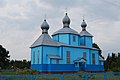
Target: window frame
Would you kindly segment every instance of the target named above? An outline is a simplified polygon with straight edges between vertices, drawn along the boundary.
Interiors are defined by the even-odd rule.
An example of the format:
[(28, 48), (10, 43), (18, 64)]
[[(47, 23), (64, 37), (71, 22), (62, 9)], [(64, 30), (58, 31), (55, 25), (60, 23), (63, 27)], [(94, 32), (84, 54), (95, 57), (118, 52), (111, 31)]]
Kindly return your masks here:
[(38, 49), (38, 65), (40, 62), (40, 51)]
[(76, 42), (76, 37), (77, 36), (73, 35), (73, 42)]
[(95, 54), (93, 52), (92, 57), (92, 64), (95, 64)]
[(70, 64), (70, 51), (67, 51), (66, 54), (66, 63), (69, 64)]
[(35, 50), (33, 53), (33, 64), (35, 64)]
[(83, 53), (83, 58), (86, 59), (87, 59), (86, 54), (88, 53), (84, 52)]

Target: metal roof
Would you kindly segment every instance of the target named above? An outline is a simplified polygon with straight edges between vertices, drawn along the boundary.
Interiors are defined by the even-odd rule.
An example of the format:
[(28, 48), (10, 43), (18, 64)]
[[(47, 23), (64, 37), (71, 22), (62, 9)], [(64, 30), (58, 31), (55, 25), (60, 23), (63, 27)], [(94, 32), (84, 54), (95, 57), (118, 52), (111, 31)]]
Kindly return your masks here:
[(65, 16), (63, 19), (63, 27), (69, 27), (70, 22), (70, 18), (68, 17), (67, 12)]
[(80, 32), (80, 36), (91, 36), (92, 38), (92, 35), (87, 31), (85, 30)]
[(41, 26), (41, 29), (47, 29), (48, 31), (49, 27), (49, 26), (46, 20), (47, 19), (45, 19)]
[(100, 61), (105, 61), (100, 55), (99, 58)]
[(81, 25), (83, 31), (86, 30), (87, 25), (84, 19), (83, 20), (83, 21)]
[(55, 59), (61, 59), (59, 55), (50, 54), (46, 55), (50, 58)]
[(64, 43), (58, 42), (52, 39), (51, 38), (48, 34), (42, 34), (31, 46), (31, 48), (34, 47), (42, 45), (55, 46), (63, 46), (70, 47), (83, 48), (91, 49), (98, 50), (98, 49), (85, 46), (80, 45), (80, 46), (69, 45)]
[(41, 45), (45, 45), (58, 46), (63, 45), (63, 44), (52, 39), (51, 38), (48, 34), (42, 34), (31, 46), (31, 47), (35, 47)]
[(76, 62), (86, 62), (87, 60), (86, 59), (82, 57), (83, 58), (78, 58), (75, 60), (73, 61)]
[(53, 33), (53, 35), (60, 34), (70, 33), (71, 34), (75, 34), (79, 35), (80, 34), (76, 31), (70, 28), (66, 27), (64, 28), (63, 28)]

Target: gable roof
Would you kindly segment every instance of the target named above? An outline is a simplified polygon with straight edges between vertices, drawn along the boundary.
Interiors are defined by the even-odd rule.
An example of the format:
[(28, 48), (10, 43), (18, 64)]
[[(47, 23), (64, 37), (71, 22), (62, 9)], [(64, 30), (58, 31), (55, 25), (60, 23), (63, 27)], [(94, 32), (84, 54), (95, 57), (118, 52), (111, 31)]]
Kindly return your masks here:
[(85, 62), (88, 61), (84, 58), (83, 57), (81, 58), (78, 57), (75, 61), (74, 59), (74, 62)]

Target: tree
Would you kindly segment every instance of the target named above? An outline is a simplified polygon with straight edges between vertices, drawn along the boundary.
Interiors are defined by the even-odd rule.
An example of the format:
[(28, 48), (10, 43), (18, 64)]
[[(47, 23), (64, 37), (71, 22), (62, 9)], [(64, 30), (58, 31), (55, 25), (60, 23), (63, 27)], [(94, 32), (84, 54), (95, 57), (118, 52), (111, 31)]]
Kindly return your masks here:
[(30, 67), (30, 61), (28, 61), (24, 59), (22, 60), (11, 60), (9, 66), (11, 67), (9, 68), (18, 69), (25, 69), (25, 68), (29, 69)]
[(98, 49), (99, 51), (99, 56), (101, 56), (104, 60), (104, 57), (102, 55), (102, 51), (99, 46), (95, 43), (93, 43), (92, 47), (93, 45), (93, 47)]
[(116, 53), (112, 53), (111, 57), (109, 53), (105, 62), (105, 70), (110, 71), (120, 71), (120, 61), (119, 63), (120, 59), (120, 53), (118, 53), (118, 56)]
[(6, 69), (9, 64), (9, 60), (10, 56), (9, 55), (9, 51), (7, 51), (4, 47), (3, 49), (2, 45), (0, 45), (0, 66), (2, 69)]

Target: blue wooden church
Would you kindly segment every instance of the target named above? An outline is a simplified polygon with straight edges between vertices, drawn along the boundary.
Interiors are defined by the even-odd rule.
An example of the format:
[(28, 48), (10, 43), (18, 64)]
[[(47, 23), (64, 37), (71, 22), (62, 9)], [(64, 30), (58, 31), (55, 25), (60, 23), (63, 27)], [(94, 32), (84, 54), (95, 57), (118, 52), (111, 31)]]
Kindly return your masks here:
[(82, 29), (83, 30), (79, 33), (71, 28), (70, 27), (70, 19), (66, 13), (64, 18), (63, 19), (63, 27), (59, 30), (55, 32), (52, 35), (52, 39), (48, 33), (49, 26), (45, 18), (44, 22), (43, 22), (41, 26), (42, 32), (42, 33), (39, 37), (31, 46), (31, 68), (37, 70), (41, 72), (75, 72), (83, 70), (88, 71), (103, 71), (104, 69), (104, 60), (103, 58), (99, 56), (98, 49), (92, 47), (93, 42), (92, 37), (94, 36), (90, 34), (86, 29), (87, 25), (84, 19), (81, 25)]

